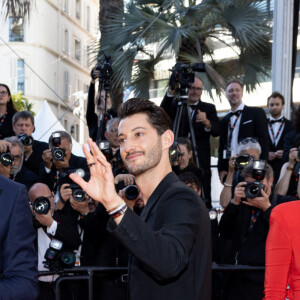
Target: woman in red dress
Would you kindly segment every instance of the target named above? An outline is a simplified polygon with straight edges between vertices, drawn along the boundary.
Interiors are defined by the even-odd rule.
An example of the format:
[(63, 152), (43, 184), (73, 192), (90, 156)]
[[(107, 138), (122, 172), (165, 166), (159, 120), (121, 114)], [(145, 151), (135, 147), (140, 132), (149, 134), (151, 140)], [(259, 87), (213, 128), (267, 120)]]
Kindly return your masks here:
[(282, 204), (274, 208), (271, 214), (270, 221), (270, 227), (266, 245), (266, 260), (265, 283), (265, 296), (264, 300), (285, 300), (286, 298), (290, 300), (300, 300), (300, 201), (293, 201), (291, 202)]

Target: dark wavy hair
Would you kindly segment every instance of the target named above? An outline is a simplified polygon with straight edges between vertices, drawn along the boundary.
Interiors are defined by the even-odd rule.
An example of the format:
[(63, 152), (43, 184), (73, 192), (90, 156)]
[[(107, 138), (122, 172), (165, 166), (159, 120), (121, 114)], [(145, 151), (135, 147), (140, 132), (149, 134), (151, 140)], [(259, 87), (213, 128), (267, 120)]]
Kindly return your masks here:
[(152, 101), (141, 98), (131, 98), (121, 105), (118, 110), (118, 114), (121, 120), (125, 118), (138, 113), (146, 113), (149, 123), (157, 130), (158, 135), (162, 135), (166, 130), (171, 129), (171, 121), (164, 109), (156, 105)]
[(10, 99), (7, 104), (7, 109), (11, 110), (12, 111), (17, 112), (17, 109), (16, 109), (12, 100), (11, 94), (10, 90), (8, 86), (2, 83), (0, 83), (0, 86), (4, 87), (4, 89), (5, 87), (7, 91), (9, 96), (10, 96)]

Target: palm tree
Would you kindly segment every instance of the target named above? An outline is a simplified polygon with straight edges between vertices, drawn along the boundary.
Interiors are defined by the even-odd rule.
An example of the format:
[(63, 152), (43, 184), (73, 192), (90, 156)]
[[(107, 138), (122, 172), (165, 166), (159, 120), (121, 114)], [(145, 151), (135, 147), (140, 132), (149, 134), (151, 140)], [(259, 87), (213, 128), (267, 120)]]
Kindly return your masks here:
[[(148, 98), (150, 82), (154, 77), (155, 66), (165, 58), (166, 54), (171, 53), (176, 60), (191, 63), (206, 62), (206, 73), (201, 75), (209, 92), (214, 88), (220, 93), (226, 81), (233, 77), (240, 77), (246, 86), (247, 90), (252, 90), (256, 84), (269, 78), (271, 66), (271, 16), (268, 1), (242, 0), (204, 0), (200, 1), (194, 0), (130, 0), (124, 9), (109, 14), (111, 22), (105, 26), (105, 32), (101, 39), (100, 49), (112, 56), (114, 71), (113, 81), (117, 86), (124, 82), (126, 86), (133, 85), (136, 94)], [(219, 60), (215, 55), (216, 49), (231, 49), (235, 55), (230, 58)], [(154, 45), (158, 51), (152, 51)]]
[(3, 0), (2, 3), (2, 8), (4, 9), (6, 18), (9, 16), (11, 16), (15, 19), (19, 17), (24, 17), (28, 16), (29, 17), (30, 8), (33, 4), (34, 0)]

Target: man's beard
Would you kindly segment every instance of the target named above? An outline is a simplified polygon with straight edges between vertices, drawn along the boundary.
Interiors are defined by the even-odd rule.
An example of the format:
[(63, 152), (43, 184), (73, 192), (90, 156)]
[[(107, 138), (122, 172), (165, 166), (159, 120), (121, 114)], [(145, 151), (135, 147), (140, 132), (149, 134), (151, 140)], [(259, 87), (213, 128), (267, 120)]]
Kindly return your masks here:
[(22, 167), (22, 163), (21, 165), (17, 167), (15, 166), (11, 166), (10, 170), (10, 174), (15, 176), (15, 174), (16, 176), (18, 172), (19, 173)]
[(125, 165), (127, 168), (129, 173), (135, 176), (136, 176), (140, 175), (157, 166), (161, 160), (162, 155), (161, 142), (160, 138), (158, 138), (157, 144), (152, 147), (152, 148), (147, 150), (147, 152), (143, 151), (134, 151), (125, 155), (127, 156), (131, 155), (135, 153), (141, 153), (145, 158), (145, 162), (140, 164), (136, 165), (135, 164), (129, 165), (125, 157)]

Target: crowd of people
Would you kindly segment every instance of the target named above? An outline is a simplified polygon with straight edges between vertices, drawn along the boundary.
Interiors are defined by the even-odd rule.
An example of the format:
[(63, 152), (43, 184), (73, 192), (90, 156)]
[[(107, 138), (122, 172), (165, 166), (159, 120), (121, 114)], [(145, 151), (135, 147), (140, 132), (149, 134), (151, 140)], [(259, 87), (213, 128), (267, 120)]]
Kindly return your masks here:
[[(99, 75), (97, 69), (92, 69), (86, 116), (90, 137), (88, 147), (84, 147), (85, 158), (72, 154), (72, 138), (67, 131), (53, 131), (47, 143), (33, 140), (34, 118), (28, 111), (16, 112), (8, 85), (0, 84), (0, 204), (2, 196), (11, 199), (9, 207), (0, 206), (6, 230), (0, 228), (0, 299), (55, 299), (55, 282), (63, 269), (78, 266), (128, 267), (128, 275), (115, 273), (95, 275), (94, 296), (98, 299), (210, 299), (221, 300), (252, 299), (272, 299), (284, 299), (288, 292), (290, 299), (297, 299), (297, 259), (293, 254), (296, 227), (285, 219), (295, 219), (298, 210), (300, 151), (300, 107), (294, 111), (292, 121), (283, 117), (284, 96), (274, 91), (268, 99), (268, 118), (262, 108), (246, 106), (243, 102), (243, 85), (238, 79), (227, 83), (225, 94), (232, 109), (219, 121), (215, 106), (202, 101), (203, 81), (197, 77), (187, 90), (187, 110), (183, 112), (176, 136), (172, 131), (179, 99), (173, 86), (167, 92), (160, 107), (147, 100), (133, 97), (114, 111), (110, 93), (106, 91), (95, 93), (95, 83)], [(211, 194), (215, 184), (211, 182), (210, 137), (219, 137), (218, 165), (219, 177), (223, 187), (219, 200), (223, 210), (223, 214), (213, 213)], [(61, 292), (62, 299), (87, 299), (88, 285), (84, 282), (64, 282)], [(212, 262), (229, 265), (266, 266), (266, 272), (237, 271), (212, 274)], [(11, 213), (11, 220), (19, 219), (16, 225), (3, 214), (4, 210)], [(37, 271), (51, 270), (54, 275), (38, 275)], [(15, 235), (24, 245), (13, 242)], [(289, 268), (293, 264), (292, 276)]]

